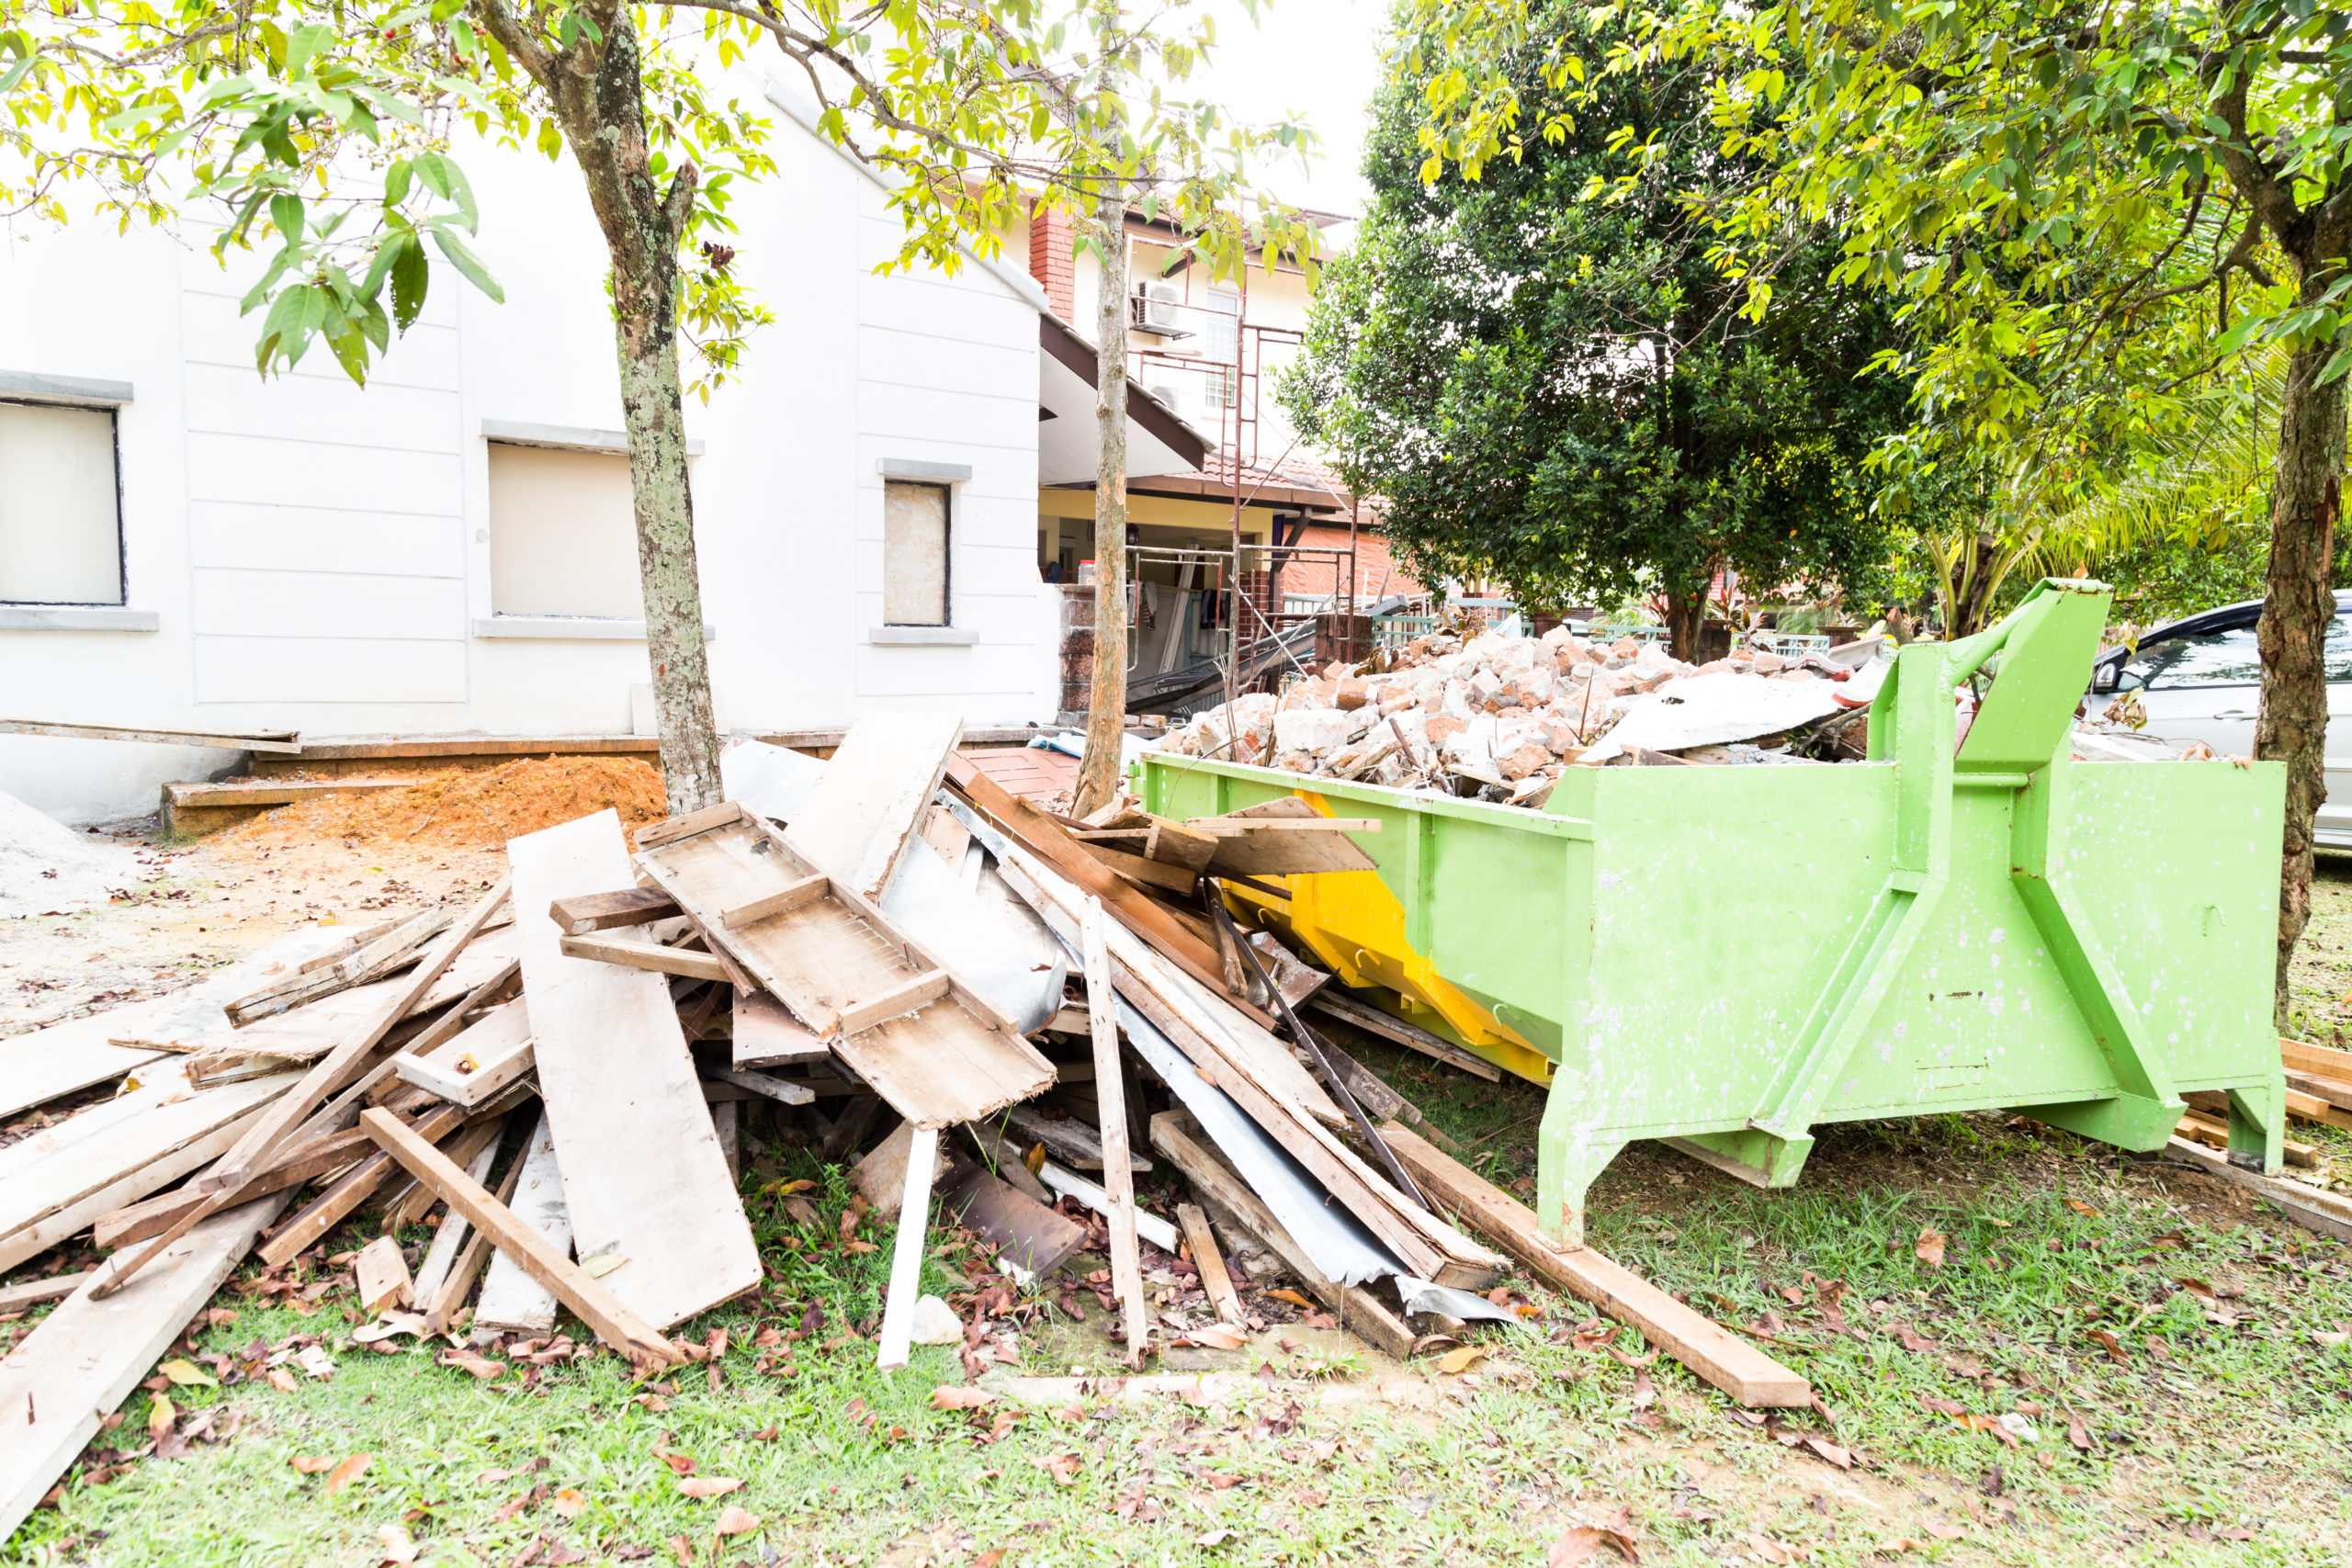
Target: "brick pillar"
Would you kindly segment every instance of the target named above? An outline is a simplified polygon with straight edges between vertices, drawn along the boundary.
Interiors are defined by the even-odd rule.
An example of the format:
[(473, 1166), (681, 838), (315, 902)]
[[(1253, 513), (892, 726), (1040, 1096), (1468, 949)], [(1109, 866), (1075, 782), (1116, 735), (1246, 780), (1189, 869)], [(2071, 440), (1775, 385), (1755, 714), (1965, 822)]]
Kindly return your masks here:
[(1238, 574), (1239, 587), (1248, 606), (1255, 606), (1256, 615), (1245, 607), (1239, 614), (1241, 640), (1246, 643), (1281, 630), (1283, 624), (1278, 618), (1282, 604), (1281, 569), (1271, 571), (1248, 570)]
[(1040, 206), (1033, 209), (1029, 240), (1029, 271), (1044, 290), (1054, 313), (1065, 322), (1073, 321), (1075, 276), (1072, 231), (1068, 213)]

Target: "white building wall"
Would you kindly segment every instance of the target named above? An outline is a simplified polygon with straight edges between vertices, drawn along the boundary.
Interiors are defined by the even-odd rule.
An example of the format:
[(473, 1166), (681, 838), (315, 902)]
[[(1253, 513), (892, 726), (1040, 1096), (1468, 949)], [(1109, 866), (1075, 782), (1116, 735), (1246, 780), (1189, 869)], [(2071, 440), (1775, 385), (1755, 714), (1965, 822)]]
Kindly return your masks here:
[[(486, 422), (613, 431), (621, 425), (603, 250), (575, 168), (531, 154), (475, 149), (463, 158), (485, 213), (480, 247), (509, 297), (496, 304), (437, 267), (426, 312), (360, 390), (318, 345), (293, 374), (263, 383), (253, 371), (255, 319), (236, 313), (243, 280), (166, 236), (86, 226), (0, 237), (0, 299), (49, 304), (0, 312), (0, 370), (125, 381), (135, 389), (119, 417), (130, 610), (153, 614), (153, 631), (0, 630), (0, 716), (191, 730), (300, 729), (306, 737), (628, 734), (631, 687), (649, 680), (642, 641), (478, 635), (492, 616)], [(739, 271), (778, 319), (752, 337), (741, 380), (687, 406), (703, 589), (721, 724), (753, 732), (846, 725), (867, 705), (954, 708), (974, 728), (1051, 717), (1057, 623), (1035, 581), (1037, 325), (1034, 288), (993, 267), (876, 277), (871, 267), (896, 251), (899, 221), (869, 176), (777, 113), (775, 178), (738, 193)], [(871, 640), (881, 621), (883, 461), (961, 465), (971, 471), (953, 495), (952, 619), (972, 642), (901, 646)], [(0, 735), (0, 787), (76, 823), (151, 811), (162, 781), (200, 776), (234, 760), (229, 753)]]

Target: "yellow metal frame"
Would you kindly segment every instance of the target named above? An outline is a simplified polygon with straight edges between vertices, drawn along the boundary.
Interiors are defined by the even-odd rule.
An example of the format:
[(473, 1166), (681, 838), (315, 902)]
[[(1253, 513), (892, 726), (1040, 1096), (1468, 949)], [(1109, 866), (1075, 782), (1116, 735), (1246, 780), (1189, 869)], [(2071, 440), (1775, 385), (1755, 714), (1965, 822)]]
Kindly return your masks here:
[[(1375, 988), (1383, 994), (1373, 999), (1401, 1019), (1455, 1042), (1498, 1066), (1542, 1086), (1550, 1084), (1554, 1065), (1544, 1054), (1466, 994), (1440, 976), (1432, 962), (1408, 942), (1406, 908), (1376, 871), (1265, 875), (1255, 879), (1287, 889), (1287, 897), (1278, 899), (1244, 886), (1224, 883), (1229, 906), (1239, 919), (1276, 931), (1298, 944), (1351, 989)], [(1300, 789), (1293, 792), (1325, 818), (1338, 815), (1320, 795)]]

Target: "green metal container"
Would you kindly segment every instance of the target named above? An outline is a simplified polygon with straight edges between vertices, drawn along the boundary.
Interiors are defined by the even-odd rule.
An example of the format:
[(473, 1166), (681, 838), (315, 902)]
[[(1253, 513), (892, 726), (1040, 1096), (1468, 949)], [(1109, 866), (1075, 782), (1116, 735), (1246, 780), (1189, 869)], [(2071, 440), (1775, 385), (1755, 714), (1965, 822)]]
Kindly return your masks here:
[[(2226, 1090), (2233, 1160), (2275, 1171), (2281, 1154), (2285, 1092), (2271, 1012), (2284, 778), (2278, 763), (2072, 763), (2066, 739), (2110, 600), (2102, 584), (2050, 580), (1997, 626), (1968, 640), (1905, 647), (1871, 706), (1868, 761), (1833, 766), (1570, 767), (1541, 813), (1171, 755), (1146, 754), (1143, 795), (1151, 810), (1182, 819), (1298, 793), (1329, 815), (1378, 818), (1383, 830), (1354, 835), (1378, 871), (1275, 879), (1285, 897), (1236, 891), (1236, 904), (1308, 947), (1371, 999), (1551, 1087), (1542, 1133), (1539, 1214), (1562, 1240), (1580, 1242), (1587, 1188), (1629, 1140), (1657, 1137), (1764, 1186), (1795, 1181), (1821, 1122), (2005, 1107), (2130, 1150), (2161, 1147), (2183, 1113), (2182, 1091)], [(1956, 691), (1973, 678), (1982, 701), (1957, 747)]]

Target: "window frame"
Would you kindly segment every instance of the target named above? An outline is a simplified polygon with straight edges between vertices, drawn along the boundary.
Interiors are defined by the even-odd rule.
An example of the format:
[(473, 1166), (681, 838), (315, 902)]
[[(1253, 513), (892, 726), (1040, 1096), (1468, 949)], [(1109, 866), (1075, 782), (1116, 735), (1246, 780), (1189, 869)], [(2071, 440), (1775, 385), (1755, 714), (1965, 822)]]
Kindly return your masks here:
[(68, 599), (23, 599), (0, 596), (0, 606), (11, 609), (127, 611), (130, 605), (127, 531), (125, 524), (120, 409), (130, 400), (130, 386), (0, 371), (0, 406), (17, 406), (101, 414), (106, 417), (112, 484), (116, 597), (110, 600)]
[[(884, 521), (882, 599), (883, 614), (880, 625), (885, 629), (952, 629), (956, 626), (954, 588), (954, 549), (956, 532), (956, 486), (943, 479), (908, 474), (885, 474), (883, 485)], [(888, 511), (891, 491), (896, 485), (935, 491), (941, 499), (941, 563), (940, 619), (933, 621), (896, 621), (889, 618), (890, 585), (890, 556), (888, 536)]]

